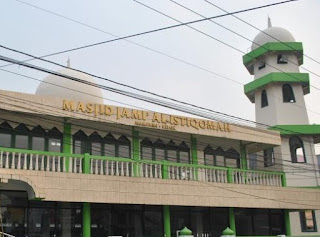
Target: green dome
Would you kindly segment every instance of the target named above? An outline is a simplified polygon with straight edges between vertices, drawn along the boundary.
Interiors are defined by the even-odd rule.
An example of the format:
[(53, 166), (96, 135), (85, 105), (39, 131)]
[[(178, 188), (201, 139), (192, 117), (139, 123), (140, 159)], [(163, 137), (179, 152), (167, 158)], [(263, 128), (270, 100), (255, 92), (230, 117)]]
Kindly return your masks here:
[(185, 227), (180, 231), (180, 235), (192, 235), (192, 231), (186, 227)]
[(232, 230), (228, 227), (221, 233), (224, 235), (235, 235), (234, 231)]

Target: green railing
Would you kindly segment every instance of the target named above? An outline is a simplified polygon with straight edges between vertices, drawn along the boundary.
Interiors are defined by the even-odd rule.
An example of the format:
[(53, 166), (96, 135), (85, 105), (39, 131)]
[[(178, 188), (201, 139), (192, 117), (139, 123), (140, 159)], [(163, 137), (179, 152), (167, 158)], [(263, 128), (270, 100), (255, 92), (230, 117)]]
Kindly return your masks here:
[(96, 156), (88, 154), (73, 154), (28, 150), (8, 148), (0, 147), (0, 168), (11, 169), (29, 170), (42, 171), (59, 172), (82, 173), (99, 175), (139, 177), (150, 178), (197, 181), (221, 183), (230, 183), (252, 185), (277, 186), (285, 186), (285, 176), (283, 172), (274, 172), (264, 171), (246, 170), (231, 168), (171, 162), (165, 161), (141, 160), (136, 160), (125, 158), (100, 156)]

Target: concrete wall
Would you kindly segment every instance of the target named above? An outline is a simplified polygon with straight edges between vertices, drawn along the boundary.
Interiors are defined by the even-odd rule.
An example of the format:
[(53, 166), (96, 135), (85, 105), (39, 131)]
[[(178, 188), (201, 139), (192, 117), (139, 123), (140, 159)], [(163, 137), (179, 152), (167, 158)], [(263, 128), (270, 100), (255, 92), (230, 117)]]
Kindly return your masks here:
[[(43, 198), (48, 201), (84, 202), (103, 203), (138, 204), (161, 205), (213, 206), (218, 207), (270, 208), (278, 208), (303, 209), (307, 206), (314, 209), (320, 209), (320, 190), (308, 189), (288, 188), (252, 185), (243, 185), (199, 182), (195, 181), (184, 181), (129, 177), (110, 176), (85, 174), (59, 173), (55, 172), (35, 171), (15, 170), (0, 169), (0, 179), (15, 180), (20, 180), (29, 184), (34, 190), (36, 197)], [(6, 190), (6, 184), (2, 184), (1, 188)]]

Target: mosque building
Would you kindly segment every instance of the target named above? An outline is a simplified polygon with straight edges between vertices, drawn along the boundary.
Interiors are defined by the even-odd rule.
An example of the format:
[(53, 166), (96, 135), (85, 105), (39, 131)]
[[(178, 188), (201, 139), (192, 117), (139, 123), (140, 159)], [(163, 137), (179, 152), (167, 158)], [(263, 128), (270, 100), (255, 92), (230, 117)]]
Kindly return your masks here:
[[(0, 90), (0, 209), (3, 231), (16, 237), (91, 237), (112, 236), (135, 237), (176, 237), (185, 226), (197, 237), (218, 237), (228, 226), (232, 231), (224, 234), (240, 236), (320, 236), (320, 188), (319, 166), (313, 145), (320, 142), (320, 125), (309, 125), (304, 98), (310, 91), (309, 74), (299, 72), (299, 67), (303, 62), (303, 47), (287, 30), (270, 25), (256, 36), (250, 52), (243, 56), (243, 63), (255, 80), (244, 86), (244, 91), (251, 102), (255, 104), (257, 128), (223, 122), (116, 106), (104, 104), (101, 88), (93, 86), (94, 78), (73, 70), (68, 61), (68, 67), (46, 77), (40, 84), (35, 94), (30, 94)], [(67, 79), (62, 75), (87, 81), (90, 85)], [(271, 129), (265, 129), (263, 125), (270, 125)]]

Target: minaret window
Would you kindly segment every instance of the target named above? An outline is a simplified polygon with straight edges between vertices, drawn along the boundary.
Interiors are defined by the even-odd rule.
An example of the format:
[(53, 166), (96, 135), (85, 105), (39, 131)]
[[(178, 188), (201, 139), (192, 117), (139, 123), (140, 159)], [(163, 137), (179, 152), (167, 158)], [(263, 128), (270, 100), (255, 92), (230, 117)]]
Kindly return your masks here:
[(266, 64), (264, 61), (259, 61), (258, 64), (258, 70), (260, 70), (264, 68), (265, 68)]
[(292, 87), (288, 84), (284, 84), (282, 87), (283, 97), (283, 102), (288, 103), (292, 103), (296, 102), (295, 99)]
[(305, 163), (306, 161), (306, 160), (303, 143), (301, 139), (302, 138), (300, 138), (296, 136), (292, 136), (289, 141), (290, 151), (292, 163)]
[(284, 54), (279, 54), (277, 57), (277, 63), (280, 64), (287, 64), (288, 62), (288, 56)]
[(263, 90), (261, 94), (261, 108), (268, 106), (268, 100), (266, 90)]

